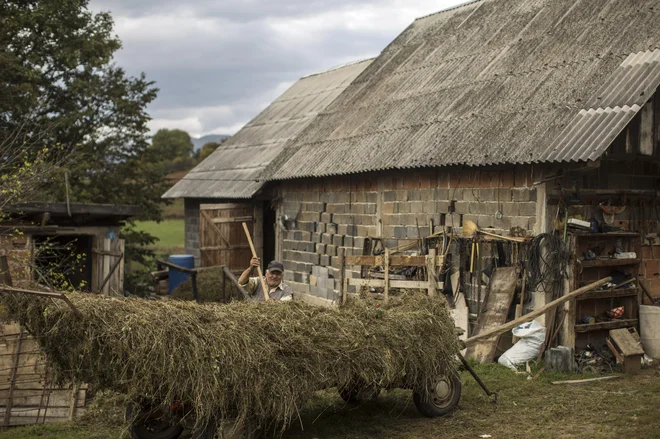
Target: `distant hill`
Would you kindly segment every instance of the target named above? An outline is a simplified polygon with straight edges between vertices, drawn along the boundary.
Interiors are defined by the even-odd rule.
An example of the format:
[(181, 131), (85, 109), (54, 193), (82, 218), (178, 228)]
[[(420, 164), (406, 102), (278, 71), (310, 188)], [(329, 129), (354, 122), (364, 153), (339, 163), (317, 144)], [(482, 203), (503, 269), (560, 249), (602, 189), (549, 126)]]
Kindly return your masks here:
[(206, 135), (199, 138), (192, 138), (193, 145), (195, 150), (199, 150), (203, 145), (209, 142), (219, 142), (230, 137), (229, 135), (219, 134), (209, 134), (211, 135)]

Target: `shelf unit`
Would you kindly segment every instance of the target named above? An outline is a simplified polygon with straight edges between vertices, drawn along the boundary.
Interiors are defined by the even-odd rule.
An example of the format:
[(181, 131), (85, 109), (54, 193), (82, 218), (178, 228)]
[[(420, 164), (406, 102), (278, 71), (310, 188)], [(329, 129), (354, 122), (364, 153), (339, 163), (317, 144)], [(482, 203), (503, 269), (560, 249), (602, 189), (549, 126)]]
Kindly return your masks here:
[[(628, 327), (636, 327), (638, 323), (639, 297), (641, 292), (635, 281), (616, 290), (599, 290), (586, 293), (569, 303), (567, 313), (564, 319), (564, 344), (580, 349), (590, 344), (599, 349), (606, 348), (606, 340), (609, 330)], [(636, 278), (641, 260), (641, 243), (639, 234), (630, 232), (600, 233), (574, 232), (570, 234), (569, 244), (574, 254), (569, 287), (573, 290), (602, 278), (614, 275), (618, 273), (619, 277)], [(625, 252), (635, 252), (638, 258), (616, 259), (607, 257), (617, 245)], [(624, 313), (621, 318), (611, 319), (606, 316), (607, 311), (618, 307), (624, 306)], [(584, 254), (589, 249), (596, 253), (597, 259), (585, 260)], [(590, 317), (594, 319), (596, 323), (583, 323)]]

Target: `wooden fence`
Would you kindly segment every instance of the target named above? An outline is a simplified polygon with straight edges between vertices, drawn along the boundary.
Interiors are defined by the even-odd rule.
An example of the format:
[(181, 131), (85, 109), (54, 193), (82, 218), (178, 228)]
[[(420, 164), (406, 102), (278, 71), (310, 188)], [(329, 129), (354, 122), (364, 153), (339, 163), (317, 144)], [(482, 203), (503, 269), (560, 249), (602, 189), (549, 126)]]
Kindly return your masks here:
[(84, 412), (87, 401), (87, 386), (56, 387), (50, 380), (45, 365), (45, 361), (35, 339), (28, 334), (20, 325), (13, 323), (0, 325), (0, 427), (54, 423), (67, 421)]

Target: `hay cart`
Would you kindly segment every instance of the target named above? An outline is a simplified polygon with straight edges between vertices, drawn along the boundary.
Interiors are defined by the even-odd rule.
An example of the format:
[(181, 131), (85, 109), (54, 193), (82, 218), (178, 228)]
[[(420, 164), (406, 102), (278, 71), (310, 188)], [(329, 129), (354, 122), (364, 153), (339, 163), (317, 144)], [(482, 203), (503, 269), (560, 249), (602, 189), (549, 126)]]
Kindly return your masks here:
[[(429, 381), (427, 385), (416, 388), (407, 387), (413, 391), (413, 400), (416, 407), (422, 415), (431, 418), (443, 416), (453, 411), (458, 404), (461, 394), (461, 382), (457, 373), (450, 376), (439, 376)], [(185, 428), (176, 416), (164, 416), (160, 413), (151, 411), (148, 407), (141, 407), (129, 406), (127, 410), (127, 418), (132, 419), (130, 430), (133, 439), (175, 439), (179, 437)], [(389, 388), (381, 388), (356, 382), (349, 386), (338, 387), (339, 394), (347, 403), (362, 402), (377, 397), (381, 390), (388, 390), (392, 388), (407, 388), (403, 386), (393, 386)], [(244, 425), (227, 427), (219, 436), (223, 439), (252, 439), (258, 436), (259, 430), (257, 426), (248, 423)], [(193, 439), (211, 439), (216, 438), (218, 426), (212, 423), (205, 425), (191, 426)], [(463, 357), (458, 355), (464, 367), (470, 371), (484, 389), (488, 395), (493, 395), (483, 384)], [(239, 287), (235, 278), (228, 270), (224, 270), (226, 277), (247, 297), (246, 293)], [(191, 278), (194, 298), (197, 299), (196, 273), (192, 273)], [(159, 264), (184, 271), (196, 271), (175, 266), (168, 262), (158, 260)]]
[[(450, 413), (457, 407), (461, 394), (461, 382), (458, 375), (436, 377), (432, 385), (423, 388), (413, 389), (413, 400), (416, 407), (422, 415), (431, 418), (443, 416)], [(133, 439), (176, 439), (184, 432), (185, 427), (176, 416), (170, 417), (163, 417), (160, 413), (151, 411), (148, 407), (137, 407), (133, 405), (128, 405), (126, 414), (127, 419), (131, 423), (129, 430)], [(256, 439), (261, 433), (259, 426), (249, 422), (243, 425), (234, 425), (226, 427), (218, 434), (218, 426), (212, 423), (201, 426), (188, 425), (192, 430), (192, 439)], [(377, 397), (382, 389), (372, 386), (363, 387), (356, 385), (348, 388), (338, 389), (340, 397), (348, 403), (363, 402)]]

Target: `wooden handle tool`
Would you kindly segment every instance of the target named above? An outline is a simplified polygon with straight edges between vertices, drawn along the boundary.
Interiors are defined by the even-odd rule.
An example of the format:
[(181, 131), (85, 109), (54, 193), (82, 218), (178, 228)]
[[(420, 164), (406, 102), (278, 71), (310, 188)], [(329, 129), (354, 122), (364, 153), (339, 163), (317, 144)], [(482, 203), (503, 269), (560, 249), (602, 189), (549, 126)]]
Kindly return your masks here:
[[(263, 275), (263, 273), (260, 264), (257, 268), (260, 281), (261, 281), (262, 288), (264, 295), (264, 300), (267, 301), (269, 300), (269, 289)], [(243, 221), (242, 225), (249, 243), (253, 258), (257, 258), (257, 256), (250, 234), (247, 224)]]

